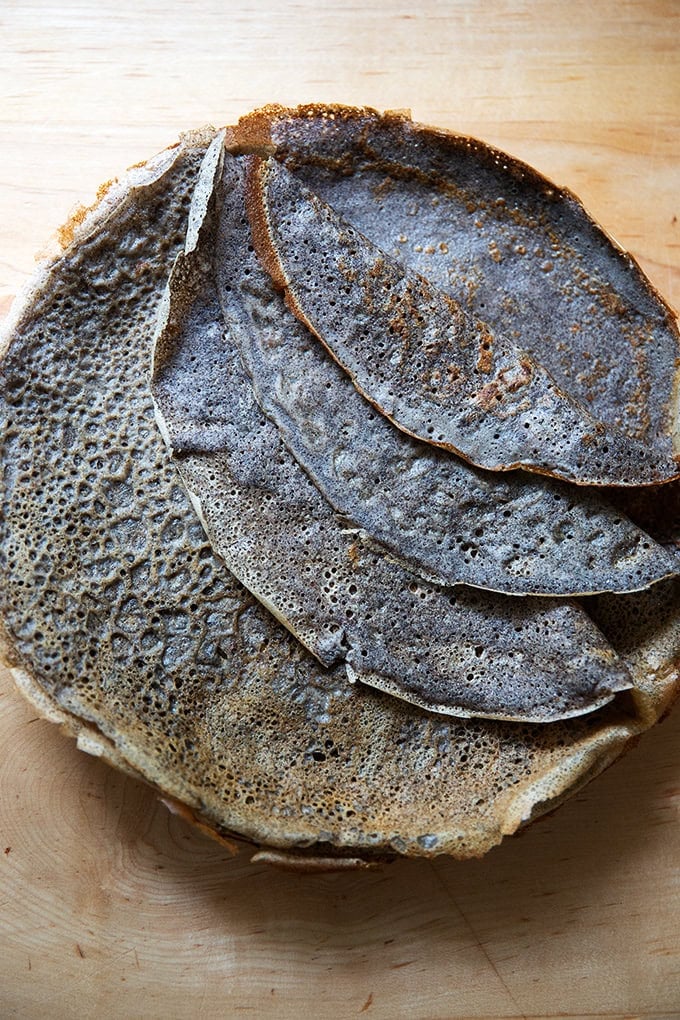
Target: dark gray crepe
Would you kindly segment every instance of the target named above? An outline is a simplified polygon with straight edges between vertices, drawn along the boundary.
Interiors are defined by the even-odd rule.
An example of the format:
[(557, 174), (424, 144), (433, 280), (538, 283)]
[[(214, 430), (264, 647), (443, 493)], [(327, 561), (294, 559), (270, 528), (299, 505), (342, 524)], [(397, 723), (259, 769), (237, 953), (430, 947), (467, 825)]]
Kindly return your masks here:
[(223, 312), (252, 382), (259, 405), (276, 424), (287, 447), (336, 511), (346, 516), (422, 576), (444, 585), (462, 583), (511, 594), (567, 595), (638, 590), (675, 571), (669, 555), (646, 534), (596, 496), (547, 479), (518, 472), (511, 475), (485, 473), (441, 449), (407, 436), (376, 412), (307, 329), (289, 311), (253, 251), (252, 236), (244, 216), (246, 165), (251, 158), (225, 155), (217, 243), (216, 278)]
[(470, 313), (524, 347), (553, 375), (559, 386), (585, 404), (597, 418), (646, 443), (668, 459), (679, 454), (678, 404), (680, 397), (680, 337), (676, 314), (653, 288), (632, 257), (615, 244), (585, 210), (576, 196), (551, 182), (533, 168), (479, 140), (411, 122), (405, 113), (380, 114), (372, 109), (314, 105), (292, 109), (272, 106), (244, 117), (228, 136), (234, 150), (274, 154), (301, 180), (376, 245), (456, 299)]
[(209, 149), (195, 196), (185, 254), (179, 257), (172, 273), (156, 343), (152, 389), (162, 429), (213, 546), (230, 570), (327, 666), (344, 661), (350, 681), (358, 679), (419, 706), (448, 714), (529, 721), (551, 721), (590, 711), (630, 686), (627, 670), (584, 612), (574, 604), (536, 599), (520, 601), (461, 590), (455, 592), (428, 585), (363, 543), (359, 531), (343, 524), (282, 443), (276, 426), (261, 414), (228, 328), (223, 323), (214, 280), (214, 214), (210, 194), (218, 166), (219, 147)]
[(595, 418), (583, 404), (561, 388), (547, 370), (517, 342), (470, 316), (456, 300), (382, 251), (274, 160), (253, 159), (249, 176), (248, 208), (257, 252), (278, 286), (284, 289), (289, 307), (313, 332), (351, 377), (357, 389), (397, 426), (413, 436), (455, 452), (478, 466), (491, 470), (508, 470), (520, 467), (583, 484), (608, 485), (639, 485), (668, 480), (679, 473), (675, 459)]

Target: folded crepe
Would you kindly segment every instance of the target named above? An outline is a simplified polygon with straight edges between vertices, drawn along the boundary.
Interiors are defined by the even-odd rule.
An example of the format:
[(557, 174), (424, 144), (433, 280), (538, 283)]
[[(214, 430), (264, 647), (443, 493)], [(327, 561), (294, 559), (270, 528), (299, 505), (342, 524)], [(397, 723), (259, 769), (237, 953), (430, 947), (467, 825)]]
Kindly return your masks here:
[[(165, 311), (160, 318), (151, 386), (162, 426), (183, 479), (216, 553), (241, 582), (327, 667), (342, 660), (352, 682), (360, 680), (426, 708), (449, 714), (547, 722), (596, 708), (630, 685), (625, 668), (585, 613), (577, 605), (537, 599), (515, 600), (444, 589), (419, 581), (412, 573), (364, 544), (356, 529), (344, 524), (284, 446), (275, 425), (264, 417), (243, 372), (230, 330), (224, 328), (214, 280), (215, 217), (206, 211), (199, 217), (196, 202), (185, 253), (179, 256), (171, 274)], [(201, 197), (215, 166), (217, 151), (210, 149), (195, 193)]]
[[(152, 347), (158, 332), (157, 370), (177, 368), (175, 343), (184, 322), (192, 336), (241, 336), (276, 309), (234, 278), (240, 297), (229, 318), (228, 281), (196, 239), (216, 212), (219, 140), (201, 179), (198, 172), (215, 132), (196, 133), (113, 186), (77, 226), (64, 252), (41, 270), (9, 330), (2, 364), (3, 480), (1, 617), (6, 658), (20, 687), (42, 711), (78, 736), (81, 746), (144, 778), (219, 835), (236, 834), (274, 849), (267, 860), (294, 848), (296, 864), (360, 863), (385, 854), (477, 856), (597, 774), (665, 711), (678, 690), (680, 586), (673, 576), (632, 594), (603, 594), (580, 603), (472, 591), (429, 576), (399, 527), (374, 535), (372, 525), (347, 519), (361, 491), (339, 509), (329, 483), (315, 481), (326, 469), (302, 463), (309, 441), (272, 415), (265, 380), (250, 372), (255, 356), (238, 340), (238, 409), (214, 405), (216, 389), (188, 387), (182, 421), (195, 430), (171, 451), (156, 425), (150, 387)], [(408, 573), (416, 589), (514, 607), (546, 602), (599, 635), (601, 654), (632, 687), (585, 714), (545, 723), (450, 717), (348, 679), (345, 658), (323, 665), (226, 567), (216, 540), (208, 539), (183, 478), (183, 458), (231, 456), (239, 497), (257, 487), (266, 503), (274, 466), (270, 452), (255, 462), (252, 436), (238, 459), (237, 439), (248, 406), (293, 472), (305, 472), (307, 492), (351, 533), (348, 557)], [(476, 274), (477, 235), (455, 250), (450, 225), (474, 202), (484, 223), (503, 194), (519, 237), (539, 247), (555, 228), (543, 205), (564, 228), (565, 267), (574, 289), (591, 287), (591, 305), (579, 328), (595, 338), (575, 347), (572, 364), (549, 331), (526, 349), (601, 421), (649, 444), (660, 459), (673, 457), (672, 399), (678, 335), (669, 312), (631, 261), (609, 243), (570, 196), (558, 192), (530, 170), (475, 143), (413, 126), (407, 119), (363, 110), (307, 108), (259, 112), (226, 133), (228, 153), (274, 156), (373, 243), (390, 252), (417, 223), (424, 236), (443, 206), (440, 228), (449, 248), (448, 270), (426, 251), (409, 254), (434, 287), (465, 287), (464, 274)], [(632, 561), (618, 555), (624, 586), (642, 588), (678, 569), (677, 484), (613, 495), (618, 510), (571, 486), (578, 532), (586, 528), (582, 499), (628, 537)], [(505, 261), (481, 258), (476, 296), (492, 329), (511, 335), (518, 310), (501, 306), (501, 285), (487, 274)], [(617, 574), (616, 551), (604, 541), (594, 549), (605, 576)], [(524, 476), (539, 503), (557, 482)], [(515, 267), (516, 288), (505, 288), (511, 305), (532, 289)], [(608, 371), (583, 372), (586, 348), (599, 365)], [(578, 302), (559, 312), (571, 327), (576, 321)], [(612, 397), (623, 378), (627, 386), (620, 409)], [(260, 542), (244, 532), (234, 541), (244, 547)], [(387, 227), (374, 211), (390, 203)], [(654, 508), (662, 497), (668, 510), (658, 522)], [(427, 210), (422, 222), (408, 212), (414, 205)], [(407, 218), (392, 241), (399, 208)], [(614, 330), (618, 343), (616, 360), (608, 354)], [(510, 488), (504, 499), (521, 501), (518, 489)], [(204, 284), (212, 300), (194, 300)], [(555, 683), (566, 668), (557, 656)], [(174, 286), (163, 298), (172, 271)]]
[(369, 241), (272, 158), (250, 160), (248, 205), (257, 252), (280, 288), (285, 291), (287, 304), (322, 342), (359, 389), (383, 415), (411, 435), (457, 453), (477, 466), (496, 471), (520, 467), (582, 484), (636, 485), (667, 481), (679, 473), (673, 451), (659, 450), (600, 420), (558, 384), (540, 362), (516, 342), (464, 312), (460, 303)]
[(287, 309), (255, 252), (253, 233), (243, 221), (247, 179), (253, 159), (225, 155), (215, 194), (216, 233), (213, 274), (231, 344), (237, 348), (260, 405), (269, 419), (276, 423), (284, 443), (336, 511), (352, 521), (424, 577), (445, 585), (464, 584), (511, 594), (573, 595), (641, 589), (673, 569), (667, 553), (600, 496), (517, 472), (511, 474), (483, 472), (429, 444), (415, 441), (394, 428), (363, 399), (334, 361)]

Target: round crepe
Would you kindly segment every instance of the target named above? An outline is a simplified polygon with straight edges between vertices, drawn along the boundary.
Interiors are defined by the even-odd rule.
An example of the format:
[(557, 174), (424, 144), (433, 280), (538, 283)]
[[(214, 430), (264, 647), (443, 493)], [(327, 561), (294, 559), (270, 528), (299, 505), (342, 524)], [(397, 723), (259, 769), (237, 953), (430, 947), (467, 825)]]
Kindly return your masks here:
[[(238, 834), (275, 848), (306, 848), (305, 853), (351, 861), (389, 854), (477, 856), (600, 771), (665, 711), (678, 690), (680, 584), (671, 580), (640, 594), (597, 597), (588, 606), (631, 672), (637, 687), (596, 713), (542, 726), (475, 720), (449, 721), (377, 692), (347, 686), (342, 668), (324, 669), (225, 571), (212, 552), (155, 425), (148, 381), (155, 314), (175, 255), (183, 245), (193, 182), (211, 133), (194, 135), (110, 189), (94, 210), (73, 228), (73, 242), (34, 280), (9, 332), (2, 371), (2, 617), (6, 658), (20, 687), (44, 713), (78, 735), (82, 746), (133, 772), (186, 805), (214, 831)], [(679, 536), (666, 522), (657, 534), (672, 548)]]

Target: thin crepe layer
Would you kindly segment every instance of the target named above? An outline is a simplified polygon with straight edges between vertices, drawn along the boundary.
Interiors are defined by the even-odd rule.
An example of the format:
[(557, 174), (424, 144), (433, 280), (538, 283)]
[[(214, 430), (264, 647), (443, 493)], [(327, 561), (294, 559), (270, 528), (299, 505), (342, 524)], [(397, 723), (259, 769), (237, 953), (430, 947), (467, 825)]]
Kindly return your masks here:
[[(216, 831), (234, 831), (266, 845), (336, 856), (382, 854), (479, 856), (535, 815), (551, 807), (606, 767), (666, 710), (680, 687), (680, 583), (670, 582), (624, 600), (641, 608), (621, 621), (614, 608), (604, 626), (636, 679), (634, 713), (615, 702), (599, 712), (543, 727), (437, 718), (380, 693), (346, 687), (343, 669), (323, 670), (223, 569), (211, 552), (156, 428), (146, 379), (155, 311), (175, 254), (183, 241), (188, 203), (206, 142), (196, 137), (125, 179), (108, 203), (75, 229), (75, 243), (52, 265), (41, 269), (10, 334), (0, 377), (2, 489), (0, 612), (6, 659), (19, 685), (43, 715), (68, 722), (88, 748), (105, 738), (115, 750), (109, 757), (193, 808)], [(602, 596), (589, 604), (621, 606), (621, 596)]]
[(467, 314), (459, 303), (377, 247), (277, 162), (254, 157), (250, 167), (248, 205), (256, 251), (277, 285), (285, 291), (287, 304), (349, 374), (358, 390), (387, 418), (410, 435), (456, 453), (479, 467), (495, 471), (523, 468), (581, 484), (600, 485), (640, 485), (668, 480), (678, 473), (676, 462), (593, 417), (586, 407), (558, 387), (552, 376), (525, 349)]
[(406, 114), (381, 114), (366, 108), (309, 106), (290, 109), (272, 106), (244, 117), (228, 136), (234, 151), (258, 149), (284, 161), (304, 183), (378, 246), (446, 292), (493, 330), (520, 343), (553, 375), (560, 388), (574, 395), (599, 419), (652, 446), (661, 457), (672, 459), (680, 450), (678, 420), (680, 336), (675, 314), (648, 281), (633, 258), (613, 243), (570, 191), (557, 187), (530, 166), (478, 140), (412, 123)]
[(461, 583), (512, 594), (568, 595), (641, 589), (674, 571), (673, 561), (661, 548), (622, 515), (594, 495), (527, 474), (499, 475), (481, 472), (465, 462), (397, 430), (357, 392), (346, 375), (285, 306), (253, 250), (252, 237), (244, 218), (246, 158), (226, 156), (221, 184), (215, 271), (222, 309), (263, 411), (275, 422), (288, 449), (336, 511), (353, 522), (421, 576), (445, 585)]
[[(519, 601), (461, 591), (451, 592), (427, 584), (364, 544), (358, 531), (342, 523), (282, 443), (275, 425), (262, 416), (228, 329), (224, 329), (215, 284), (215, 205), (205, 200), (208, 189), (200, 184), (196, 191), (206, 219), (189, 234), (186, 253), (178, 258), (170, 279), (165, 315), (161, 317), (151, 387), (164, 432), (214, 548), (229, 568), (327, 667), (344, 661), (349, 675), (420, 706), (447, 714), (548, 722), (598, 708), (629, 685), (628, 675), (588, 617), (575, 605), (541, 600)], [(216, 171), (215, 146), (207, 155), (203, 178), (211, 181)]]

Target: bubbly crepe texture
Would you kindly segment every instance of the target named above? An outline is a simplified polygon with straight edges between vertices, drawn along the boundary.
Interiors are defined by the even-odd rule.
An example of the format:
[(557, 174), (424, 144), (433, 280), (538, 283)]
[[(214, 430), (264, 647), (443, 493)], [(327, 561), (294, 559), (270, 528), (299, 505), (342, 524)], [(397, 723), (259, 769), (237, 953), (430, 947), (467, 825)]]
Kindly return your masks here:
[(248, 158), (226, 157), (218, 189), (218, 220), (214, 271), (222, 309), (232, 343), (237, 346), (262, 410), (278, 427), (284, 443), (333, 507), (424, 577), (445, 585), (461, 583), (513, 594), (571, 595), (640, 589), (672, 571), (672, 561), (664, 550), (596, 494), (575, 493), (572, 488), (517, 472), (511, 475), (480, 472), (462, 460), (396, 430), (363, 399), (334, 361), (287, 309), (254, 251), (252, 234), (243, 218)]
[(377, 246), (457, 300), (465, 310), (526, 349), (549, 371), (559, 386), (587, 406), (595, 417), (652, 446), (668, 460), (680, 452), (678, 432), (678, 330), (674, 313), (650, 285), (631, 256), (620, 250), (585, 212), (575, 195), (554, 185), (530, 167), (477, 140), (415, 124), (400, 114), (381, 116), (370, 109), (324, 109), (311, 106), (294, 112), (272, 106), (243, 119), (228, 135), (227, 142), (237, 151), (255, 149), (282, 162), (303, 184)]
[[(342, 859), (351, 863), (386, 854), (478, 856), (607, 766), (668, 708), (678, 689), (680, 587), (676, 579), (659, 583), (646, 592), (586, 600), (588, 610), (629, 668), (636, 687), (600, 710), (560, 723), (539, 726), (489, 720), (452, 720), (411, 707), (383, 693), (347, 685), (343, 667), (324, 668), (251, 597), (215, 557), (154, 422), (148, 379), (156, 313), (176, 253), (182, 248), (195, 178), (211, 134), (190, 136), (144, 168), (135, 169), (73, 231), (73, 241), (51, 265), (43, 267), (15, 316), (7, 338), (2, 370), (2, 583), (0, 598), (5, 647), (3, 648), (20, 688), (48, 716), (78, 737), (80, 745), (144, 779), (183, 803), (215, 832), (230, 833), (282, 850), (298, 847), (296, 858)], [(450, 174), (455, 154), (501, 176), (506, 162), (509, 186), (525, 192), (534, 208), (550, 186), (526, 167), (501, 158), (480, 144), (413, 127), (401, 118), (382, 119), (371, 111), (269, 109), (232, 129), (229, 144), (257, 146), (298, 164), (360, 213), (376, 203), (373, 187), (386, 179), (386, 165), (399, 166), (398, 155), (437, 166), (437, 173)], [(667, 420), (670, 387), (663, 331), (653, 358), (646, 348), (648, 389), (637, 388), (633, 345), (620, 350), (609, 374), (588, 381), (578, 366), (569, 369), (603, 411), (619, 376), (629, 385), (620, 421), (662, 445), (671, 441)], [(677, 487), (660, 490), (670, 502), (660, 521), (654, 519), (657, 493), (634, 493), (626, 508), (674, 555), (680, 530), (677, 528)], [(635, 329), (668, 329), (669, 314), (632, 267), (623, 278), (643, 296), (629, 311)], [(612, 259), (612, 248), (569, 196), (565, 199), (567, 228), (594, 243), (593, 264)], [(427, 205), (432, 165), (407, 176), (405, 200)], [(606, 356), (610, 324), (602, 304), (592, 317), (603, 327), (595, 357)], [(347, 165), (358, 164), (352, 199)], [(422, 145), (410, 153), (408, 137), (417, 133)], [(367, 123), (377, 148), (368, 153)], [(486, 299), (501, 307), (490, 283)]]
[(521, 467), (583, 484), (642, 484), (667, 480), (678, 474), (675, 458), (664, 458), (652, 447), (600, 421), (558, 385), (544, 367), (518, 345), (479, 320), (472, 319), (452, 297), (383, 252), (271, 158), (251, 163), (249, 207), (257, 251), (274, 279), (285, 292), (288, 305), (317, 336), (374, 406), (408, 434), (458, 453), (477, 466), (496, 471)]
[(215, 214), (212, 200), (200, 217), (215, 169), (215, 149), (210, 150), (200, 179), (186, 249), (173, 268), (155, 351), (152, 391), (169, 444), (215, 550), (229, 568), (327, 667), (344, 661), (350, 680), (361, 680), (420, 706), (449, 714), (546, 722), (595, 709), (629, 686), (626, 669), (586, 615), (577, 605), (543, 600), (515, 600), (429, 586), (363, 542), (362, 535), (342, 522), (284, 446), (275, 425), (263, 417), (242, 367), (229, 327), (223, 325), (215, 284)]

